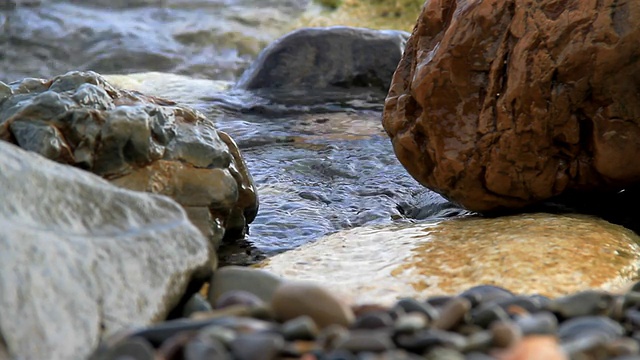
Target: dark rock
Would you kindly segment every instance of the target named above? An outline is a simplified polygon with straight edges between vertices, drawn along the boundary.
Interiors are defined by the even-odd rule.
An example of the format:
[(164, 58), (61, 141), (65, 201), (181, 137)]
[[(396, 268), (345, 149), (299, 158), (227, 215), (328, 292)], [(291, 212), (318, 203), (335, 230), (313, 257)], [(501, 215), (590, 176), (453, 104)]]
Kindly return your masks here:
[(402, 309), (406, 313), (418, 312), (424, 315), (431, 321), (436, 320), (439, 316), (438, 310), (436, 309), (428, 303), (420, 302), (414, 299), (410, 298), (403, 298), (396, 303), (394, 307)]
[(281, 335), (266, 333), (255, 333), (240, 336), (230, 344), (232, 355), (233, 353), (235, 359), (242, 360), (273, 360), (278, 359), (280, 353), (284, 347), (284, 340)]
[(565, 321), (558, 327), (558, 336), (563, 342), (572, 340), (578, 338), (586, 338), (587, 335), (600, 337), (604, 339), (614, 339), (623, 336), (625, 332), (624, 328), (618, 323), (607, 317), (601, 316), (585, 316), (583, 317), (579, 317)]
[(640, 48), (632, 44), (640, 35), (640, 3), (609, 0), (596, 3), (575, 2), (573, 6), (559, 6), (556, 0), (532, 1), (464, 2), (452, 0), (426, 2), (396, 72), (385, 105), (383, 123), (400, 161), (420, 183), (470, 210), (486, 211), (504, 208), (517, 208), (542, 201), (569, 191), (598, 191), (619, 190), (637, 183), (640, 176), (640, 165), (635, 156), (640, 150), (640, 94), (634, 90), (640, 83), (637, 61), (640, 57)]
[(288, 321), (283, 324), (281, 329), (284, 336), (286, 340), (313, 340), (319, 335), (319, 330), (313, 319), (307, 316), (301, 316), (294, 319)]
[(386, 94), (392, 76), (400, 59), (408, 34), (400, 31), (385, 31), (346, 27), (332, 27), (328, 28), (307, 28), (296, 30), (282, 37), (263, 50), (257, 59), (236, 84), (237, 88), (255, 91), (259, 94), (281, 103), (299, 104), (303, 101), (317, 103), (337, 101), (342, 102), (354, 96), (372, 100), (382, 100)]
[(340, 339), (334, 343), (335, 349), (339, 350), (341, 349), (350, 351), (354, 353), (367, 352), (382, 352), (396, 348), (387, 331), (373, 330), (355, 330), (348, 333), (346, 337)]
[(495, 302), (499, 300), (505, 299), (509, 299), (513, 298), (514, 294), (510, 291), (506, 289), (496, 286), (492, 285), (478, 285), (480, 286), (475, 286), (468, 289), (459, 294), (458, 296), (466, 298), (471, 302), (472, 308), (480, 304), (491, 302)]
[(107, 350), (101, 353), (96, 353), (91, 356), (90, 360), (118, 360), (122, 358), (129, 358), (137, 360), (155, 360), (155, 353), (154, 349), (149, 342), (142, 338), (137, 337), (133, 337), (128, 339), (123, 340)]
[(388, 313), (384, 312), (370, 312), (365, 314), (360, 317), (358, 317), (352, 326), (352, 328), (357, 329), (372, 329), (387, 328), (392, 326), (394, 322), (392, 318)]
[(558, 327), (558, 320), (556, 316), (549, 312), (544, 311), (535, 314), (518, 317), (516, 320), (516, 324), (521, 328), (523, 335), (552, 335), (556, 334)]

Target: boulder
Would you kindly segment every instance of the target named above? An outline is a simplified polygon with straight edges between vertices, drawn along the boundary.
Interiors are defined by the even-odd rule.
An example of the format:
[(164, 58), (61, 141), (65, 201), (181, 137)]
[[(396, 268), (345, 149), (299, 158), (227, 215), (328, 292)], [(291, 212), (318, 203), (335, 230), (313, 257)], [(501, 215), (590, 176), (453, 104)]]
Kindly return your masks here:
[(373, 30), (361, 28), (339, 26), (326, 28), (305, 28), (296, 30), (278, 39), (262, 51), (256, 60), (243, 74), (235, 86), (239, 89), (251, 90), (280, 103), (298, 103), (302, 102), (319, 103), (333, 101), (346, 101), (352, 98), (367, 98), (383, 100), (388, 90), (390, 81), (402, 54), (408, 33), (394, 30)]
[(472, 210), (484, 211), (502, 208), (517, 208), (572, 191), (605, 191), (623, 188), (640, 180), (640, 163), (635, 156), (640, 150), (640, 94), (636, 90), (640, 85), (640, 48), (635, 44), (640, 35), (640, 3), (609, 0), (600, 1), (512, 0), (475, 1), (431, 0), (426, 2), (393, 79), (385, 104), (383, 123), (400, 161), (419, 182)]
[(180, 300), (189, 282), (194, 276), (201, 277), (210, 272), (214, 261), (208, 242), (190, 222), (182, 208), (168, 197), (132, 191), (117, 187), (91, 173), (54, 162), (0, 140), (0, 228), (0, 309), (0, 359), (4, 348), (12, 359), (82, 359), (88, 356), (103, 338), (129, 327), (146, 325), (163, 319)]
[(392, 304), (402, 297), (425, 298), (431, 296), (447, 294), (454, 295), (473, 286), (484, 284), (502, 286), (516, 293), (529, 294), (537, 293), (553, 297), (588, 289), (617, 290), (635, 278), (640, 266), (640, 238), (631, 231), (597, 218), (584, 215), (558, 215), (534, 213), (496, 218), (476, 218), (453, 219), (430, 224), (391, 225), (384, 227), (365, 227), (338, 232), (290, 251), (276, 255), (262, 263), (260, 267), (276, 275), (292, 280), (312, 281), (328, 285), (349, 302), (362, 304), (373, 303)]
[(258, 204), (254, 184), (236, 144), (228, 135), (215, 129), (212, 122), (196, 111), (167, 100), (115, 88), (94, 72), (71, 72), (51, 79), (27, 79), (8, 85), (9, 91), (0, 96), (0, 139), (12, 142), (27, 150), (36, 152), (52, 160), (86, 169), (108, 179), (114, 184), (130, 189), (168, 195), (184, 206), (191, 219), (211, 241), (216, 248), (226, 232), (229, 238), (237, 237), (255, 217)]

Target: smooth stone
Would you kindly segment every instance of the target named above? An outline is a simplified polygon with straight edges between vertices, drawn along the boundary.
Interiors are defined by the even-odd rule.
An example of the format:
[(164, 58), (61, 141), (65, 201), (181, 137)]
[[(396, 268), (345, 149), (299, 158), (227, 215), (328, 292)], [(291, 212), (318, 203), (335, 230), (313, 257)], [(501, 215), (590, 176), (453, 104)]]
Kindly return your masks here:
[(565, 321), (560, 324), (557, 335), (562, 342), (569, 341), (576, 338), (585, 337), (588, 335), (593, 335), (608, 339), (614, 339), (622, 336), (625, 334), (625, 330), (620, 324), (609, 318), (604, 316), (583, 316)]
[(492, 345), (496, 347), (503, 348), (507, 348), (515, 344), (520, 341), (523, 335), (521, 328), (518, 325), (511, 321), (499, 321), (493, 323), (489, 328), (492, 334)]
[(231, 351), (235, 359), (240, 360), (273, 360), (278, 359), (281, 351), (284, 347), (285, 342), (281, 335), (270, 333), (254, 333), (241, 335), (230, 344)]
[(307, 316), (299, 316), (282, 324), (281, 330), (283, 335), (286, 340), (312, 340), (316, 339), (320, 332), (317, 325), (311, 317)]
[(264, 269), (291, 279), (309, 280), (331, 285), (332, 291), (353, 304), (372, 303), (393, 304), (401, 297), (427, 298), (436, 295), (457, 294), (477, 284), (497, 284), (515, 293), (535, 293), (552, 297), (565, 295), (588, 289), (616, 290), (634, 278), (640, 268), (640, 238), (631, 231), (597, 218), (583, 215), (558, 215), (539, 213), (531, 213), (504, 217), (452, 219), (433, 224), (406, 224), (359, 228), (341, 231), (295, 249), (272, 257), (259, 266)]
[(552, 313), (545, 311), (534, 314), (517, 317), (515, 321), (525, 336), (530, 335), (555, 335), (558, 328), (558, 318)]
[(398, 346), (399, 347), (412, 352), (421, 353), (429, 349), (440, 346), (444, 346), (457, 349), (461, 349), (465, 346), (467, 342), (465, 337), (459, 334), (435, 329), (427, 329), (411, 334), (402, 334), (397, 336), (395, 340)]
[(184, 308), (182, 311), (182, 316), (186, 318), (190, 317), (193, 314), (197, 312), (207, 312), (212, 310), (211, 306), (201, 294), (195, 293), (184, 306)]
[(301, 316), (306, 315), (312, 318), (321, 329), (335, 324), (347, 327), (355, 321), (353, 311), (345, 303), (324, 288), (316, 284), (308, 282), (298, 282), (292, 281), (282, 283), (276, 290), (271, 301), (271, 307), (278, 318), (285, 321)]
[(382, 352), (396, 348), (392, 340), (391, 340), (389, 332), (376, 330), (352, 330), (346, 337), (339, 340), (334, 344), (335, 348), (347, 350), (355, 353), (364, 352)]
[(471, 308), (471, 303), (467, 298), (457, 297), (452, 299), (444, 305), (440, 311), (440, 316), (434, 321), (432, 326), (437, 329), (448, 330), (452, 328), (462, 321)]
[(264, 306), (265, 302), (257, 296), (252, 293), (246, 291), (238, 290), (232, 290), (224, 293), (218, 298), (215, 304), (215, 309), (221, 309), (230, 306), (237, 305), (241, 305), (249, 307), (255, 307)]
[(424, 302), (421, 302), (415, 299), (411, 298), (404, 298), (399, 300), (395, 305), (395, 307), (400, 308), (407, 313), (417, 312), (425, 315), (428, 319), (432, 321), (438, 318), (439, 314), (438, 310), (429, 304)]
[(498, 360), (569, 360), (567, 356), (559, 346), (555, 337), (549, 336), (528, 336), (513, 347), (493, 354)]
[(215, 304), (220, 296), (229, 291), (237, 290), (246, 291), (255, 295), (266, 303), (270, 302), (277, 287), (282, 283), (282, 279), (278, 275), (265, 271), (256, 269), (237, 266), (228, 266), (216, 270), (211, 278), (208, 295), (208, 299), (211, 304)]
[(0, 100), (1, 100), (12, 95), (13, 95), (13, 91), (11, 87), (5, 83), (1, 81), (0, 82)]
[(478, 285), (470, 288), (460, 293), (458, 296), (468, 298), (471, 302), (472, 306), (476, 306), (480, 304), (504, 299), (508, 299), (513, 298), (514, 294), (508, 290), (498, 286), (492, 285)]
[(387, 328), (393, 326), (394, 322), (390, 314), (385, 312), (371, 312), (358, 317), (355, 321), (352, 326), (353, 329), (370, 329)]
[(423, 313), (414, 312), (399, 316), (394, 325), (394, 331), (399, 334), (406, 333), (414, 333), (427, 327), (429, 323), (429, 319)]
[(489, 326), (492, 322), (499, 321), (507, 321), (509, 318), (509, 316), (505, 310), (499, 306), (495, 305), (491, 306), (485, 306), (480, 308), (474, 309), (470, 312), (469, 321), (473, 324), (485, 328)]
[(318, 339), (318, 343), (325, 349), (331, 350), (335, 349), (335, 344), (343, 340), (348, 336), (349, 332), (344, 326), (334, 324), (322, 329), (319, 335)]
[(548, 309), (556, 313), (561, 317), (566, 318), (595, 315), (605, 315), (607, 311), (613, 304), (614, 299), (613, 295), (602, 291), (588, 290), (562, 297), (552, 300), (548, 306)]
[(202, 338), (197, 338), (187, 343), (183, 350), (184, 360), (202, 360), (206, 359), (225, 360), (231, 360), (231, 356), (226, 349), (223, 343), (215, 339), (210, 338), (206, 340)]
[(465, 356), (457, 350), (444, 347), (439, 347), (432, 349), (424, 355), (424, 359), (429, 360), (464, 360)]
[(181, 206), (167, 197), (120, 189), (94, 174), (69, 166), (59, 164), (0, 140), (0, 228), (0, 305), (5, 310), (0, 318), (0, 327), (8, 352), (29, 359), (66, 359), (85, 358), (93, 352), (100, 341), (121, 330), (150, 324), (164, 318), (179, 303), (191, 279), (210, 271), (210, 257), (207, 241), (189, 221)]
[(486, 351), (492, 346), (493, 342), (493, 336), (492, 332), (488, 331), (480, 331), (467, 336), (466, 342), (464, 346), (461, 350), (462, 352), (481, 351)]

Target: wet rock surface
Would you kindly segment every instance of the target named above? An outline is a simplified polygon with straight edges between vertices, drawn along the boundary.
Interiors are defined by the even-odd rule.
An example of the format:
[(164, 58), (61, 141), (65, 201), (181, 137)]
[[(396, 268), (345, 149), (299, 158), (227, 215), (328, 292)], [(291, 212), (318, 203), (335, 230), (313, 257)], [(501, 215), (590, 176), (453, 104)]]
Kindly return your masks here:
[[(215, 311), (136, 330), (104, 342), (91, 359), (112, 359), (114, 352), (131, 355), (134, 359), (145, 359), (122, 351), (133, 342), (145, 344), (145, 348), (155, 348), (155, 353), (168, 360), (182, 358), (180, 354), (194, 354), (190, 359), (205, 359), (205, 354), (214, 353), (222, 359), (438, 359), (493, 359), (506, 360), (531, 359), (634, 359), (640, 356), (637, 334), (639, 329), (635, 317), (640, 303), (637, 283), (622, 292), (585, 291), (554, 298), (516, 293), (498, 286), (484, 285), (472, 286), (448, 297), (432, 296), (402, 299), (386, 305), (379, 304), (331, 306), (342, 299), (329, 286), (324, 289), (313, 283), (292, 282), (284, 277), (275, 292), (288, 292), (292, 289), (313, 288), (326, 294), (318, 297), (309, 296), (317, 303), (315, 307), (299, 307), (299, 302), (291, 299), (290, 307), (301, 313), (292, 318), (282, 318), (279, 314), (282, 299), (275, 298), (268, 304), (244, 305), (244, 315), (225, 315)], [(580, 305), (584, 302), (601, 304), (579, 313), (566, 313), (566, 309)], [(352, 313), (354, 319), (343, 324), (344, 309)], [(479, 313), (502, 314), (495, 317), (482, 317)], [(325, 309), (322, 316), (318, 318), (320, 308)], [(195, 348), (200, 349), (199, 356), (195, 356)], [(537, 306), (520, 305), (529, 303)]]
[(361, 97), (372, 102), (381, 102), (388, 90), (391, 78), (404, 49), (404, 45), (409, 34), (405, 32), (388, 30), (374, 30), (350, 27), (330, 27), (328, 28), (305, 28), (294, 31), (278, 39), (262, 51), (256, 60), (237, 82), (236, 88), (250, 90), (267, 97), (276, 102), (291, 104), (344, 102)]
[(10, 93), (0, 99), (0, 139), (17, 144), (24, 149), (36, 152), (52, 160), (86, 169), (108, 179), (116, 185), (133, 190), (151, 192), (170, 196), (184, 206), (190, 218), (211, 241), (213, 248), (217, 248), (225, 233), (232, 238), (243, 233), (248, 223), (254, 219), (258, 204), (253, 180), (235, 143), (227, 134), (216, 130), (212, 122), (199, 112), (170, 101), (115, 88), (94, 72), (71, 72), (51, 79), (28, 79), (9, 84)]
[(610, 0), (596, 3), (574, 2), (569, 7), (554, 1), (531, 1), (463, 2), (451, 0), (427, 1), (396, 72), (385, 104), (384, 125), (393, 142), (397, 156), (410, 173), (424, 185), (472, 210), (485, 211), (500, 208), (514, 208), (541, 201), (570, 190), (587, 191), (619, 189), (636, 183), (640, 174), (637, 160), (640, 104), (636, 90), (640, 77), (636, 60), (640, 50), (633, 44), (640, 31), (634, 21), (640, 18), (640, 4)]
[(163, 319), (179, 301), (192, 277), (209, 274), (214, 262), (206, 239), (190, 222), (180, 205), (166, 197), (121, 189), (90, 173), (54, 162), (0, 140), (0, 227), (0, 305), (3, 310), (0, 319), (0, 357), (26, 359), (85, 359), (102, 338), (130, 326), (143, 326)]
[[(268, 259), (259, 266), (264, 269), (292, 279), (314, 281), (331, 284), (333, 290), (354, 303), (391, 303), (401, 296), (430, 296), (438, 294), (455, 294), (475, 284), (489, 284), (500, 285), (518, 292), (536, 292), (549, 296), (556, 296), (591, 288), (612, 289), (634, 279), (640, 266), (640, 248), (638, 235), (624, 228), (593, 217), (574, 215), (525, 214), (492, 219), (474, 217), (448, 220), (430, 224), (423, 224), (365, 227), (340, 232)], [(498, 316), (492, 313), (481, 316)], [(530, 306), (521, 302), (518, 306)]]

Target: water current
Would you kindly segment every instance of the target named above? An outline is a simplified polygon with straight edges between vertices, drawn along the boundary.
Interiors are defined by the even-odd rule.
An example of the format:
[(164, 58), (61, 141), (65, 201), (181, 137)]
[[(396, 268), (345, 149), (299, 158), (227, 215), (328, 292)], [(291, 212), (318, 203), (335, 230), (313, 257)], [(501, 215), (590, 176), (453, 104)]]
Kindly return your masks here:
[[(231, 134), (241, 149), (258, 189), (261, 209), (251, 226), (248, 240), (261, 252), (274, 253), (290, 249), (341, 229), (373, 224), (388, 224), (401, 216), (398, 205), (420, 196), (422, 203), (444, 204), (444, 200), (433, 193), (427, 193), (400, 165), (380, 124), (381, 104), (349, 101), (331, 104), (302, 105), (287, 108), (267, 102), (252, 94), (230, 90), (234, 81), (268, 43), (290, 30), (293, 19), (316, 8), (307, 1), (192, 0), (84, 1), (0, 1), (0, 80), (8, 82), (25, 77), (49, 77), (71, 70), (94, 70), (103, 74), (139, 74), (117, 79), (120, 83), (146, 84), (148, 91), (194, 107), (208, 115), (219, 129)], [(445, 204), (425, 216), (438, 218), (448, 208)]]

